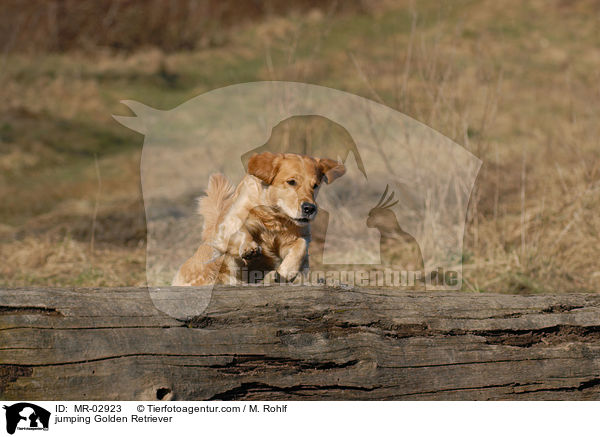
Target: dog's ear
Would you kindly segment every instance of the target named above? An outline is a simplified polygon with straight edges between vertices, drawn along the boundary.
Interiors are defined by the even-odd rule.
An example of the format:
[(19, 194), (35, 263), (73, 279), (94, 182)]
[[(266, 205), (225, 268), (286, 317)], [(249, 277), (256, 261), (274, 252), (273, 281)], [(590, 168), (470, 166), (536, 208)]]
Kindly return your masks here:
[(258, 178), (267, 184), (271, 184), (277, 173), (279, 168), (281, 158), (280, 154), (274, 154), (270, 152), (264, 152), (262, 153), (253, 155), (248, 162), (248, 173)]
[(344, 165), (336, 161), (329, 159), (319, 159), (318, 165), (323, 175), (324, 180), (329, 184), (330, 184), (336, 179), (344, 175), (346, 171), (346, 169)]

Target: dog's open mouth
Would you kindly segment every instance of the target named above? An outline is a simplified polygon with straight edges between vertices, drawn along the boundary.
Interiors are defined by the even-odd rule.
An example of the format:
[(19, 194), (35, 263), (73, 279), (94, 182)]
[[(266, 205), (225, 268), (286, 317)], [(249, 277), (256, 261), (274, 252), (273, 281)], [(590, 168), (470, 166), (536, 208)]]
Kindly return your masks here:
[(310, 221), (310, 219), (306, 218), (295, 218), (294, 221), (299, 224), (308, 224)]

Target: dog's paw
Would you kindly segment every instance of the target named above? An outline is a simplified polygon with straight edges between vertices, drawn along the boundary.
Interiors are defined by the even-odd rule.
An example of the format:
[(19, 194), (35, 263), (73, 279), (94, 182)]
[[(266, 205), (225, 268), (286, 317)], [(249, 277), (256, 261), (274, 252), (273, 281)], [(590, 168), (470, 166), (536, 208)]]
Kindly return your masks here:
[(283, 263), (276, 272), (276, 280), (279, 282), (292, 282), (295, 280), (299, 273), (299, 271), (293, 269), (289, 270), (283, 266)]
[(262, 283), (267, 286), (272, 285), (280, 284), (281, 282), (279, 276), (275, 270), (268, 272), (264, 277)]
[(262, 254), (262, 249), (256, 242), (252, 241), (240, 246), (239, 253), (240, 257), (245, 260), (249, 260), (257, 257)]

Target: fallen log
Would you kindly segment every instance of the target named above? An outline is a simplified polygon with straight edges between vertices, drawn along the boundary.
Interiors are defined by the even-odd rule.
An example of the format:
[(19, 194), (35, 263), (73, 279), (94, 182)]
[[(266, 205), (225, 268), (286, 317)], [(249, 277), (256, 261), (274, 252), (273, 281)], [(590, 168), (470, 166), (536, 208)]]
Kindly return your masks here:
[(205, 311), (185, 318), (174, 317), (155, 308), (156, 297), (173, 302), (190, 293), (190, 289), (107, 288), (103, 289), (0, 289), (0, 398), (7, 400), (326, 400), (409, 400), (487, 400), (598, 399), (600, 395), (600, 296), (592, 294), (536, 295), (532, 296), (481, 294), (458, 292), (411, 292), (391, 290), (320, 287), (275, 287), (216, 288)]

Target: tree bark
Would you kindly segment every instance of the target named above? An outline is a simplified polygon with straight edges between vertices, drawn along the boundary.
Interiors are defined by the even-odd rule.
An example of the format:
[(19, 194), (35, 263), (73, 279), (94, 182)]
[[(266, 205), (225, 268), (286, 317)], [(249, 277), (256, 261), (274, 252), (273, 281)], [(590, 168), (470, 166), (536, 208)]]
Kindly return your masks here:
[(41, 289), (0, 290), (0, 398), (36, 400), (354, 400), (486, 400), (599, 399), (600, 393), (600, 296), (579, 294), (523, 296), (448, 292), (412, 292), (378, 289), (322, 287), (255, 287), (215, 289), (205, 312), (181, 319), (158, 311), (149, 295), (174, 302), (194, 291), (171, 288)]

